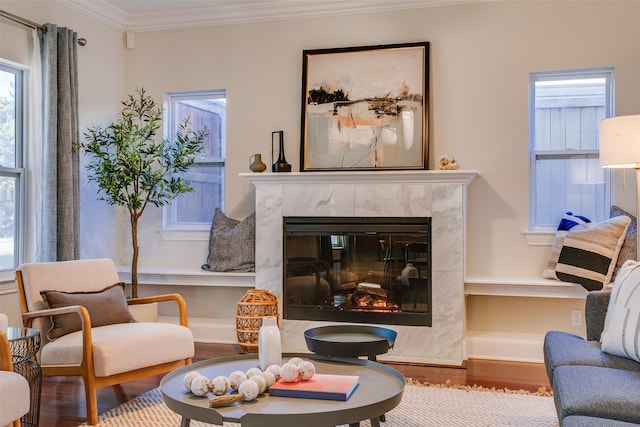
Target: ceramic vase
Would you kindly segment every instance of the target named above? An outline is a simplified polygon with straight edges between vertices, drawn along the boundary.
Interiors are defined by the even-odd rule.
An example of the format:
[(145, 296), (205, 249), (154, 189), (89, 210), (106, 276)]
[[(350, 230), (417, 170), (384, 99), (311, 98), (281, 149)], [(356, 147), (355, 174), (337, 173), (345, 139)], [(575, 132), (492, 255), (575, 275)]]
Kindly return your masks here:
[(258, 343), (258, 352), (260, 369), (264, 370), (271, 365), (276, 365), (280, 366), (282, 362), (281, 337), (277, 322), (277, 318), (274, 316), (265, 316), (262, 321), (262, 325), (259, 332)]
[(284, 151), (283, 131), (272, 132), (272, 151), (273, 149), (273, 144), (276, 139), (279, 147), (279, 153), (277, 161), (272, 165), (272, 172), (291, 172), (291, 165), (286, 161)]
[(262, 160), (261, 155), (260, 153), (256, 153), (250, 157), (250, 162), (249, 169), (253, 172), (255, 172), (259, 173), (265, 171), (267, 166), (266, 165)]

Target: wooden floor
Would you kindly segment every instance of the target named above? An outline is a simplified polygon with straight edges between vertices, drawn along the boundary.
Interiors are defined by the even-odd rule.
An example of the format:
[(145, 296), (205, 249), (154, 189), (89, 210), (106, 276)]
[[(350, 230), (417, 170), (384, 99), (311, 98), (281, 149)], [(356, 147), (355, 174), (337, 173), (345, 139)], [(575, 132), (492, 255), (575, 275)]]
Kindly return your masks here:
[[(521, 389), (535, 391), (542, 387), (550, 388), (543, 364), (477, 360), (471, 359), (464, 368), (452, 368), (404, 364), (389, 364), (409, 378), (423, 382), (443, 383), (448, 380), (456, 384), (479, 385), (486, 387), (507, 388), (517, 390)], [(86, 416), (83, 383), (78, 377), (48, 377), (43, 379), (39, 427), (72, 427), (85, 422)], [(163, 374), (141, 380), (133, 381), (117, 386), (98, 389), (98, 410), (100, 414), (145, 392), (158, 386)], [(209, 344), (197, 343), (195, 361), (242, 353), (237, 345)]]

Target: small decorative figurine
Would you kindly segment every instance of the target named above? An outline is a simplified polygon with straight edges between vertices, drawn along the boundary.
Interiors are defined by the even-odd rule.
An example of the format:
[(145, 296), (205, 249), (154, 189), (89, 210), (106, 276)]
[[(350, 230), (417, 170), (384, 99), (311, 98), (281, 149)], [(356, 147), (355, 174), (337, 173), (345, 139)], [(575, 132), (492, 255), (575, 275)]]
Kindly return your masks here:
[(439, 169), (442, 170), (457, 170), (459, 167), (457, 161), (454, 157), (447, 154), (444, 154), (440, 157), (439, 162)]

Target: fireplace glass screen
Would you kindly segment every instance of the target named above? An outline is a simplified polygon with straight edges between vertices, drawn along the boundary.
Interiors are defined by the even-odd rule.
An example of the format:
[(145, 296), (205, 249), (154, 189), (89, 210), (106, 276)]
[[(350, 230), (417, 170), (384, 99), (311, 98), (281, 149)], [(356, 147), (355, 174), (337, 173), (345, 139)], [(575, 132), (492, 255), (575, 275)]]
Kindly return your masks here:
[(284, 268), (283, 317), (289, 319), (427, 326), (431, 326), (431, 217), (409, 218), (306, 217), (284, 217)]

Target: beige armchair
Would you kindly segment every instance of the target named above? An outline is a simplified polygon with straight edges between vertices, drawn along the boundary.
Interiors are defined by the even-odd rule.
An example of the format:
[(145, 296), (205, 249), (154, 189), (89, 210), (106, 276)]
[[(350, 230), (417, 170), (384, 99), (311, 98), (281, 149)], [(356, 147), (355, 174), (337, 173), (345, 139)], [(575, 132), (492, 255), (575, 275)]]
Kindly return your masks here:
[[(41, 330), (42, 342), (39, 358), (43, 376), (82, 376), (85, 388), (87, 420), (92, 426), (98, 422), (96, 389), (118, 384), (139, 378), (165, 373), (190, 363), (194, 353), (194, 338), (188, 327), (186, 304), (180, 295), (172, 294), (126, 300), (116, 284), (120, 281), (115, 265), (111, 259), (91, 259), (73, 261), (24, 264), (18, 267), (16, 273), (24, 324)], [(180, 325), (154, 322), (134, 322), (128, 313), (127, 305), (142, 304), (150, 302), (170, 302), (177, 303), (179, 310)], [(76, 325), (78, 330), (66, 329), (71, 325)], [(68, 300), (75, 305), (64, 306)]]
[(7, 426), (20, 427), (20, 418), (28, 412), (30, 407), (30, 391), (28, 382), (24, 377), (14, 372), (9, 342), (5, 333), (0, 330), (0, 426)]

